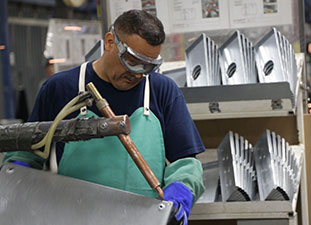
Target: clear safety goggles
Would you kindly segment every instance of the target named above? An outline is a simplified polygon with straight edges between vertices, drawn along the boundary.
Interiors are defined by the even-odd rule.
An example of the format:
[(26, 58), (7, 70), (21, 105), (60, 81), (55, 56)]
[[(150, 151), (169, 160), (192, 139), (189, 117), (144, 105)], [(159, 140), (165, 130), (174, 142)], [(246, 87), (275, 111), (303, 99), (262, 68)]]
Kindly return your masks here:
[(115, 38), (115, 42), (117, 47), (119, 51), (119, 57), (122, 64), (129, 72), (137, 74), (147, 74), (159, 68), (163, 61), (162, 57), (160, 55), (155, 59), (145, 56), (142, 55), (136, 52), (124, 43), (121, 42), (116, 34), (113, 26), (112, 25), (111, 31), (113, 34)]

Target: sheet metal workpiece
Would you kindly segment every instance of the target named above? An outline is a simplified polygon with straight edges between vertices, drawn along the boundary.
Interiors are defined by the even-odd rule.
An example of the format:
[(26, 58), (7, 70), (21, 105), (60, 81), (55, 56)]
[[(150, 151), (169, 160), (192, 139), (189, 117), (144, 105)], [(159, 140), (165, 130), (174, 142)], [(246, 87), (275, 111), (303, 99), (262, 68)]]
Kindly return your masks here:
[(172, 203), (151, 198), (116, 189), (92, 183), (39, 170), (24, 167), (13, 164), (5, 164), (1, 167), (0, 174), (0, 224), (29, 225), (39, 224), (52, 225), (67, 225), (71, 224), (78, 225), (94, 224), (99, 225), (118, 225), (122, 224), (131, 225), (167, 225), (168, 220), (172, 207)]
[(257, 179), (256, 181), (256, 171), (255, 173), (253, 154), (252, 146), (245, 137), (240, 136), (236, 133), (229, 131), (219, 146), (217, 151), (218, 155), (220, 181), (221, 193), (223, 201), (247, 201), (255, 199)]
[(278, 151), (277, 146), (277, 137), (274, 132), (270, 132), (269, 130), (266, 130), (254, 147), (254, 154), (257, 176), (258, 183), (259, 195), (260, 200), (289, 200), (288, 194), (284, 191), (284, 187), (281, 187), (280, 182), (282, 179), (283, 174), (278, 174), (282, 171), (280, 168), (281, 163), (279, 163)]
[(286, 80), (285, 77), (283, 65), (281, 57), (280, 48), (280, 44), (278, 39), (277, 30), (274, 28), (258, 42), (255, 48), (256, 54), (256, 61), (258, 72), (260, 82), (265, 83), (275, 82), (282, 81)]
[(187, 86), (189, 87), (206, 86), (211, 85), (209, 79), (208, 81), (208, 76), (210, 69), (210, 60), (208, 57), (210, 49), (208, 49), (208, 47), (206, 39), (206, 35), (203, 33), (186, 49), (185, 54), (186, 66), (187, 82)]
[(218, 155), (219, 168), (220, 182), (222, 199), (223, 201), (227, 201), (236, 190), (237, 181), (234, 175), (234, 168), (232, 162), (231, 148), (230, 148), (233, 144), (232, 138), (230, 134), (227, 134), (226, 136), (219, 146), (217, 151)]
[(222, 82), (225, 85), (243, 84), (250, 83), (257, 83), (257, 75), (254, 70), (255, 64), (254, 65), (253, 50), (252, 45), (248, 38), (238, 30), (229, 37), (219, 49), (220, 57), (220, 63)]
[(221, 85), (219, 62), (218, 63), (219, 58), (219, 54), (218, 47), (213, 40), (209, 37), (208, 37), (203, 33), (186, 49), (185, 54), (186, 65), (187, 85), (188, 87), (209, 86)]
[(297, 92), (298, 85), (297, 83), (298, 79), (297, 74), (297, 67), (294, 52), (292, 46), (286, 38), (286, 37), (279, 32), (276, 28), (272, 28), (272, 30), (268, 33), (257, 43), (255, 48), (256, 54), (256, 65), (257, 65), (259, 81), (262, 83), (268, 83), (275, 82), (286, 81), (290, 84), (290, 88), (293, 95), (296, 96)]
[(244, 67), (245, 69), (244, 61), (242, 53), (242, 43), (240, 39), (240, 33), (241, 32), (237, 31), (219, 48), (220, 54), (221, 59), (220, 61), (220, 65), (222, 78), (222, 82), (224, 85), (233, 84), (242, 84), (244, 80)]
[(218, 165), (218, 161), (210, 161), (212, 162), (204, 163), (202, 164), (203, 172), (203, 181), (205, 188), (205, 190), (201, 197), (198, 199), (197, 203), (203, 203), (216, 202), (218, 199), (220, 193), (219, 186), (219, 176)]
[[(243, 188), (243, 176), (244, 172), (241, 158), (240, 139), (238, 135), (235, 135), (230, 131), (225, 137), (219, 146), (217, 151), (218, 155), (220, 182), (222, 201), (226, 202), (227, 201), (246, 201), (250, 200), (248, 195)], [(237, 153), (240, 156), (237, 160)]]

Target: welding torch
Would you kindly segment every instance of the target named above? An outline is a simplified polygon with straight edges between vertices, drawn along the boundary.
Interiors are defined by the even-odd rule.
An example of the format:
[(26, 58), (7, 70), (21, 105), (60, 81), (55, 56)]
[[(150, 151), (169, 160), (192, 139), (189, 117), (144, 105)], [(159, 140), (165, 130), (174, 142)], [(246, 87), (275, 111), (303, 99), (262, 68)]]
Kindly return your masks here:
[[(149, 184), (151, 188), (157, 191), (161, 199), (165, 198), (164, 197), (163, 191), (160, 186), (160, 183), (147, 163), (137, 148), (132, 140), (129, 135), (125, 134), (118, 134), (117, 136), (139, 169)], [(95, 100), (97, 108), (100, 110), (103, 115), (104, 116), (108, 118), (114, 118), (115, 116), (106, 99), (103, 98), (96, 88), (92, 82), (91, 82), (87, 84), (87, 88), (92, 94)]]

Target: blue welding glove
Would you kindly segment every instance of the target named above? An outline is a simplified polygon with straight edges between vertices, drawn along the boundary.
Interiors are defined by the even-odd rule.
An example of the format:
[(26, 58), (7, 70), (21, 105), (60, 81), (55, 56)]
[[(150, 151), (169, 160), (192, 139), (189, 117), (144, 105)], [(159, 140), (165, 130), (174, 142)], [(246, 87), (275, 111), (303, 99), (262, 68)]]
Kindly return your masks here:
[(188, 219), (192, 205), (193, 201), (193, 196), (190, 190), (183, 184), (180, 182), (176, 181), (168, 185), (164, 190), (164, 200), (173, 202), (173, 213), (168, 224), (171, 225), (179, 224), (188, 225)]
[(29, 167), (31, 167), (28, 163), (21, 161), (12, 161), (11, 163), (22, 166), (27, 167), (31, 168)]

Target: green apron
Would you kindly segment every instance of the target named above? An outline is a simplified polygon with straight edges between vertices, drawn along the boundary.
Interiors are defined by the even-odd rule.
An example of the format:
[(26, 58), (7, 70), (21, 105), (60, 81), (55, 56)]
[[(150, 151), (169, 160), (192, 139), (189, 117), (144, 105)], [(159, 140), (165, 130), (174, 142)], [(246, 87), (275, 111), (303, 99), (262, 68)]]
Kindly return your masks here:
[[(66, 144), (62, 158), (59, 164), (58, 173), (64, 175), (116, 188), (147, 196), (152, 197), (157, 197), (157, 192), (151, 189), (151, 188), (124, 147), (116, 136), (112, 136), (99, 139), (94, 139), (87, 141), (71, 142)], [(149, 109), (149, 80), (147, 76), (146, 78), (144, 102), (144, 106), (137, 109), (130, 117), (131, 131), (130, 136), (160, 182), (163, 186), (163, 177), (165, 165), (165, 152), (164, 143), (161, 126), (158, 119)], [(85, 73), (86, 63), (80, 68), (79, 91), (85, 91)], [(92, 112), (83, 108), (79, 116), (91, 117), (96, 115)]]

